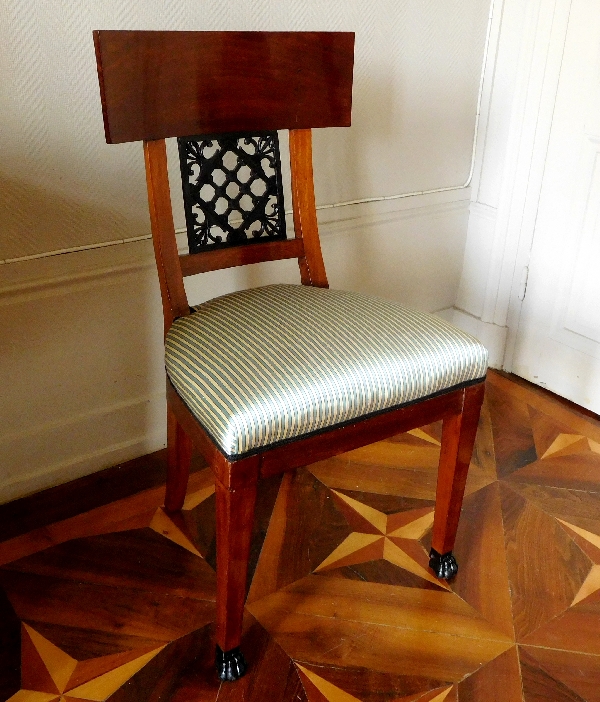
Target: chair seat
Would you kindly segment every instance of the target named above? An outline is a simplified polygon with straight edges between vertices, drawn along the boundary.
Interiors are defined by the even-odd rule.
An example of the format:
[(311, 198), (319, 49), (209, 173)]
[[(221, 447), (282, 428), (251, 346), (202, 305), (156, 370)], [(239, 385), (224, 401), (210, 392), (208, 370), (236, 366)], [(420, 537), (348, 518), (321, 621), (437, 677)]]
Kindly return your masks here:
[(175, 320), (166, 338), (166, 367), (169, 378), (186, 405), (225, 455), (234, 459), (294, 438), (324, 430), (358, 418), (391, 409), (484, 377), (487, 369), (487, 350), (479, 341), (435, 316), (362, 294), (296, 285), (272, 285), (224, 295), (196, 307), (193, 314)]

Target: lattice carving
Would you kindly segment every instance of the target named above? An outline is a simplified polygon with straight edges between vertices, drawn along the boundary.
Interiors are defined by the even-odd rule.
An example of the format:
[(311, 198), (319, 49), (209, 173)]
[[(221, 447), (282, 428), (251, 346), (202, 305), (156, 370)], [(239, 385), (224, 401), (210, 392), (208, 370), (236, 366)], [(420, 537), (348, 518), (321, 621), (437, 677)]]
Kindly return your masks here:
[(285, 217), (278, 136), (276, 132), (256, 134), (228, 134), (178, 138), (185, 213), (190, 253), (269, 240), (286, 238)]

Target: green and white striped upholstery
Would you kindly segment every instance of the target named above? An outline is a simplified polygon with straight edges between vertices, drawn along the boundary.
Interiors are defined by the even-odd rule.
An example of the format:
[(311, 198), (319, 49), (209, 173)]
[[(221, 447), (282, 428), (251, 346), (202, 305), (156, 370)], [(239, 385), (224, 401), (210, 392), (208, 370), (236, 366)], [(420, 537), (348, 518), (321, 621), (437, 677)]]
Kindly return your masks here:
[(363, 416), (393, 408), (485, 376), (488, 356), (483, 344), (439, 318), (363, 294), (292, 285), (273, 285), (229, 294), (198, 306), (194, 314), (175, 320), (166, 338), (166, 367), (170, 379), (182, 399), (224, 454), (234, 458), (289, 439), (329, 428)]

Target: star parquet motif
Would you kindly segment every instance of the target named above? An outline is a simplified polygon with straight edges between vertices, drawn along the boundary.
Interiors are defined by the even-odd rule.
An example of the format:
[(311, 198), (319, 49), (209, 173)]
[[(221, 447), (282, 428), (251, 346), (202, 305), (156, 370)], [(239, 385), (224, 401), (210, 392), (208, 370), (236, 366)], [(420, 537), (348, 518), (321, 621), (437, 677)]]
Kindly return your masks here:
[(182, 514), (169, 515), (162, 510), (162, 488), (148, 490), (0, 544), (0, 614), (5, 625), (0, 640), (0, 698), (18, 702), (93, 701), (320, 702), (600, 702), (600, 423), (521, 383), (491, 371), (455, 549), (460, 573), (452, 583), (437, 580), (427, 565), (433, 519), (441, 426), (431, 425), (264, 482), (260, 495), (252, 552), (244, 641), (251, 672), (235, 684), (219, 683), (213, 671), (215, 573), (214, 488), (209, 469), (194, 471)]
[(382, 559), (444, 588), (449, 589), (445, 582), (436, 578), (428, 568), (428, 553), (417, 540), (423, 536), (433, 524), (434, 508), (411, 510), (388, 515), (334, 490), (332, 493), (338, 507), (354, 530), (313, 572), (320, 572), (344, 565), (353, 565), (378, 559)]

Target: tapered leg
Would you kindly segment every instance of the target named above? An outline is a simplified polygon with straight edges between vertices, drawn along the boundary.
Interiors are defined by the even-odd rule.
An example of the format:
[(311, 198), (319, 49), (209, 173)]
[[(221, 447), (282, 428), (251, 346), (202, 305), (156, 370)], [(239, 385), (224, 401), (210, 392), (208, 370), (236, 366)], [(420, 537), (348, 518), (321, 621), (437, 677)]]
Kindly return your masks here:
[(167, 457), (168, 461), (165, 506), (166, 512), (174, 512), (180, 510), (184, 503), (189, 475), (192, 452), (192, 442), (182, 428), (171, 409), (167, 406)]
[(236, 680), (246, 672), (246, 663), (239, 648), (241, 640), (243, 615), (246, 592), (248, 564), (256, 498), (256, 484), (232, 490), (225, 487), (216, 480), (217, 540), (217, 616), (216, 632), (217, 652), (216, 660), (217, 672), (221, 680)]
[(465, 388), (462, 413), (445, 419), (443, 425), (432, 542), (429, 564), (439, 578), (450, 579), (456, 575), (458, 566), (452, 552), (456, 536), (468, 471), (473, 449), (484, 392), (484, 383)]

